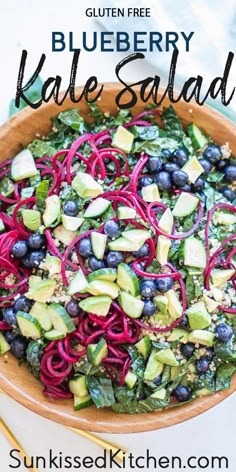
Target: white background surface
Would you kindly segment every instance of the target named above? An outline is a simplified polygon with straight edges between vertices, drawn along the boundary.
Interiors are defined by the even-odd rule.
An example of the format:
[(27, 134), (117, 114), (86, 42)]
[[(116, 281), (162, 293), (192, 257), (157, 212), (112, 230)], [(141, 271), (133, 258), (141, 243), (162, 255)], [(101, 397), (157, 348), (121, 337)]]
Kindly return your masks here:
[[(28, 49), (29, 57), (27, 68), (30, 74), (35, 67), (43, 51), (47, 54), (47, 61), (42, 74), (43, 79), (47, 78), (49, 74), (58, 74), (64, 76), (64, 88), (67, 87), (72, 54), (68, 52), (58, 53), (51, 53), (51, 31), (74, 31), (79, 39), (81, 31), (99, 31), (98, 25), (91, 19), (85, 19), (83, 2), (72, 0), (66, 2), (62, 0), (20, 0), (11, 0), (1, 3), (0, 28), (0, 62), (1, 66), (0, 81), (0, 122), (6, 121), (7, 117), (9, 100), (14, 96), (21, 52), (23, 48)], [(236, 455), (235, 440), (235, 395), (231, 397), (210, 411), (192, 420), (171, 428), (150, 433), (126, 435), (102, 435), (112, 441), (127, 447), (136, 455), (143, 453), (148, 447), (153, 454), (159, 456), (163, 455), (170, 456), (178, 455), (184, 458), (190, 455), (203, 456), (219, 455), (228, 456), (230, 464), (228, 472), (235, 472)], [(16, 434), (29, 453), (33, 455), (46, 455), (49, 448), (53, 449), (55, 454), (62, 450), (64, 455), (97, 455), (101, 452), (100, 448), (60, 426), (36, 415), (28, 411), (13, 401), (0, 395), (0, 414)], [(77, 83), (82, 85), (93, 73), (102, 82), (115, 80), (114, 67), (122, 57), (122, 53), (112, 53), (102, 54), (97, 51), (94, 53), (82, 53)], [(0, 433), (0, 472), (7, 472), (14, 469), (9, 468), (9, 454), (10, 446)], [(146, 64), (142, 62), (142, 67), (134, 66), (127, 72), (127, 77), (131, 80), (143, 78), (155, 71), (153, 66)], [(99, 6), (99, 1), (91, 0), (88, 6)], [(23, 468), (18, 470), (27, 470)]]

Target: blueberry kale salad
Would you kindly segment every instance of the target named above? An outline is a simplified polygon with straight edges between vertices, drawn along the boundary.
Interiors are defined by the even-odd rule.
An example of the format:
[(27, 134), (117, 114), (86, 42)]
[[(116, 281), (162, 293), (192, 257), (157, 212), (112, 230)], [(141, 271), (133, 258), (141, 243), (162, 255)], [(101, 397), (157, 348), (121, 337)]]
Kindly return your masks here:
[(192, 122), (185, 131), (172, 106), (161, 111), (151, 108), (134, 117), (127, 111), (121, 111), (115, 116), (102, 112), (94, 103), (90, 108), (93, 124), (87, 124), (76, 109), (62, 112), (52, 120), (52, 130), (44, 137), (39, 136), (15, 157), (0, 164), (0, 307), (0, 352), (7, 363), (8, 350), (42, 382), (45, 396), (58, 399), (73, 398), (75, 411), (95, 403), (96, 407), (110, 407), (117, 413), (142, 413), (180, 405), (193, 399), (229, 388), (236, 368), (235, 334), (236, 330), (236, 196), (235, 192), (236, 164), (228, 143), (218, 145)]

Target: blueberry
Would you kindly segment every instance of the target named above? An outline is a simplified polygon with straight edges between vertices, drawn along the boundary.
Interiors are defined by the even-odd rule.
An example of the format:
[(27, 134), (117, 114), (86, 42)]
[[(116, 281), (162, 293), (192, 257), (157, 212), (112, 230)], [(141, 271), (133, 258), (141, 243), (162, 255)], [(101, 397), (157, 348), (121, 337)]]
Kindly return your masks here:
[(222, 155), (220, 147), (214, 144), (211, 144), (207, 146), (203, 153), (203, 157), (208, 160), (213, 164), (214, 164), (222, 158)]
[(153, 380), (153, 383), (157, 386), (159, 386), (162, 382), (162, 377), (163, 376), (159, 375)]
[(223, 195), (227, 200), (231, 202), (236, 198), (236, 194), (235, 193), (232, 189), (226, 187), (221, 190), (221, 191)]
[(35, 234), (30, 235), (27, 241), (28, 245), (30, 248), (31, 249), (42, 249), (46, 244), (46, 239), (44, 235), (37, 233), (33, 233)]
[(3, 319), (11, 326), (17, 325), (17, 321), (15, 312), (13, 307), (8, 307), (4, 309), (3, 314)]
[(22, 259), (22, 265), (27, 268), (30, 269), (32, 269), (32, 266), (30, 260), (30, 253), (29, 253), (23, 258)]
[(27, 346), (27, 342), (26, 339), (21, 336), (17, 336), (10, 342), (11, 349), (14, 355), (17, 359), (21, 359), (25, 357), (26, 353)]
[(148, 299), (153, 297), (155, 295), (156, 289), (156, 285), (154, 281), (155, 280), (143, 280), (140, 285), (141, 296)]
[(10, 343), (11, 343), (14, 338), (15, 340), (16, 334), (15, 335), (13, 331), (6, 331), (5, 334), (5, 338), (9, 344)]
[(227, 342), (231, 339), (233, 335), (233, 331), (231, 327), (228, 325), (224, 323), (220, 323), (216, 328), (216, 332), (217, 340), (220, 342)]
[(199, 162), (202, 167), (204, 170), (204, 174), (207, 175), (211, 172), (212, 166), (211, 162), (209, 160), (202, 158), (203, 159), (199, 159)]
[(139, 186), (144, 187), (149, 185), (153, 183), (153, 178), (149, 176), (144, 176), (140, 178), (139, 181)]
[(189, 342), (185, 344), (181, 344), (180, 350), (183, 356), (187, 358), (190, 358), (192, 355), (195, 349), (195, 345), (193, 343)]
[(215, 355), (214, 348), (211, 347), (207, 349), (206, 353), (206, 357), (211, 361), (214, 357)]
[(163, 170), (169, 173), (173, 173), (172, 172), (180, 170), (180, 168), (178, 164), (174, 162), (165, 162), (167, 163), (163, 164)]
[(91, 242), (92, 241), (88, 238), (84, 238), (82, 239), (81, 239), (77, 246), (78, 251), (81, 256), (86, 258), (92, 256), (93, 254)]
[(156, 311), (156, 305), (150, 300), (145, 300), (144, 302), (144, 306), (142, 311), (142, 315), (145, 316), (152, 316)]
[(171, 160), (175, 162), (181, 167), (187, 162), (188, 158), (188, 153), (185, 149), (181, 148), (179, 148), (172, 152), (171, 159)]
[(199, 177), (195, 182), (196, 183), (192, 184), (192, 188), (193, 192), (200, 192), (204, 189), (205, 185), (205, 182), (203, 178)]
[(203, 356), (196, 361), (195, 367), (196, 366), (197, 373), (206, 373), (208, 371), (209, 367), (209, 359), (207, 357)]
[(161, 170), (162, 165), (162, 161), (160, 157), (150, 157), (146, 164), (147, 171), (153, 174), (155, 174), (159, 171)]
[(230, 166), (226, 166), (224, 170), (224, 176), (226, 181), (231, 182), (235, 181), (236, 179), (236, 165), (228, 165)]
[(183, 185), (181, 188), (182, 191), (187, 192), (191, 192), (192, 188), (191, 190), (191, 185), (187, 183), (188, 184)]
[(223, 172), (226, 166), (226, 161), (224, 160), (219, 160), (221, 161), (217, 161), (215, 165), (216, 165), (217, 170), (218, 170), (222, 172)]
[(23, 240), (18, 240), (20, 241), (15, 242), (12, 247), (11, 252), (11, 253), (15, 258), (19, 258), (20, 259), (27, 255), (28, 248), (27, 241)]
[(31, 310), (32, 304), (31, 300), (24, 296), (20, 296), (16, 301), (14, 305), (14, 308), (15, 312), (20, 311), (29, 312)]
[(141, 248), (137, 251), (132, 252), (132, 255), (137, 258), (139, 258), (147, 256), (149, 253), (149, 245), (146, 243), (145, 243), (140, 247)]
[(164, 158), (169, 159), (171, 157), (172, 153), (169, 149), (162, 149), (161, 152), (161, 156)]
[(171, 175), (172, 181), (177, 187), (181, 187), (187, 183), (188, 181), (188, 174), (185, 172), (181, 170), (175, 170)]
[(120, 236), (121, 232), (121, 230), (119, 222), (113, 220), (109, 220), (105, 223), (104, 227), (104, 231), (106, 235), (110, 238), (117, 238)]
[(164, 293), (172, 289), (174, 282), (172, 277), (164, 277), (162, 278), (157, 278), (155, 282), (156, 288), (159, 292)]
[(191, 393), (191, 392), (188, 387), (187, 387), (183, 385), (179, 385), (173, 392), (174, 395), (176, 399), (180, 402), (184, 402), (190, 399)]
[(105, 267), (105, 263), (101, 260), (97, 259), (95, 256), (91, 256), (89, 259), (89, 266), (92, 271), (94, 271)]
[(72, 299), (66, 305), (66, 309), (69, 315), (73, 318), (73, 317), (77, 317), (80, 313), (80, 309), (77, 301)]
[(178, 326), (178, 327), (185, 328), (189, 326), (188, 316), (187, 318), (186, 314), (183, 314), (182, 318)]
[(122, 252), (116, 251), (110, 251), (107, 253), (106, 262), (108, 267), (112, 268), (116, 268), (120, 263), (124, 261), (124, 255)]
[(45, 258), (46, 256), (46, 252), (42, 250), (34, 250), (30, 253), (29, 254), (29, 263), (32, 269), (33, 268), (38, 268), (41, 263)]
[(69, 201), (65, 202), (65, 203), (63, 207), (64, 213), (64, 214), (70, 216), (75, 217), (77, 215), (78, 211), (78, 206), (76, 202), (74, 201)]
[(156, 177), (156, 183), (159, 189), (159, 190), (166, 191), (170, 190), (172, 186), (171, 181), (170, 175), (169, 173), (165, 171), (161, 171)]

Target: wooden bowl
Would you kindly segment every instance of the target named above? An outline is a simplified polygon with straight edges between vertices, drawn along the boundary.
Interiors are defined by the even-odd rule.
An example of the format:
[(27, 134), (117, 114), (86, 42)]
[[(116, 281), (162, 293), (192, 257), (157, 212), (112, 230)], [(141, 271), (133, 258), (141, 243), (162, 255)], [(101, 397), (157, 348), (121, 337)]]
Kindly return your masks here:
[[(115, 433), (125, 433), (149, 431), (173, 425), (182, 422), (206, 411), (228, 397), (236, 389), (236, 375), (233, 379), (231, 388), (213, 395), (199, 398), (191, 403), (158, 412), (135, 415), (116, 414), (109, 409), (98, 409), (91, 407), (79, 412), (74, 412), (72, 400), (50, 400), (42, 394), (42, 385), (30, 373), (24, 365), (19, 368), (18, 361), (9, 353), (7, 363), (4, 359), (4, 356), (0, 358), (0, 387), (13, 398), (24, 406), (45, 417), (66, 425), (93, 431)], [(12, 157), (24, 146), (34, 139), (37, 132), (43, 134), (49, 130), (51, 125), (50, 118), (57, 115), (61, 111), (75, 107), (68, 97), (60, 108), (52, 102), (44, 105), (37, 110), (27, 108), (12, 118), (0, 128), (0, 161)], [(194, 103), (190, 105), (181, 101), (174, 106), (184, 125), (193, 121), (207, 132), (217, 142), (221, 144), (229, 141), (232, 151), (236, 154), (236, 126), (223, 117), (206, 106), (200, 107)], [(105, 111), (116, 113), (117, 109), (114, 98), (122, 87), (117, 83), (106, 84), (99, 105)], [(86, 119), (89, 110), (84, 100), (77, 105), (81, 113)], [(143, 110), (144, 104), (138, 99), (137, 105), (133, 108), (132, 112), (137, 113)], [(165, 99), (162, 106), (166, 106), (170, 104), (169, 100)], [(78, 87), (77, 92), (79, 97), (82, 88)]]

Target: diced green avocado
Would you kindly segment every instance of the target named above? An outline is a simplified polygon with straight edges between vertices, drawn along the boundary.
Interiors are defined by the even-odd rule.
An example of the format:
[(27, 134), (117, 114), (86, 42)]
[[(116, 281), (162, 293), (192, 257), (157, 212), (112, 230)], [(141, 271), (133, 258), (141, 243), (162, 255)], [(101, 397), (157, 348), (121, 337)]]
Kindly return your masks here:
[(52, 323), (48, 312), (47, 305), (46, 303), (39, 302), (35, 302), (30, 311), (30, 314), (36, 318), (37, 319), (44, 330), (47, 331), (51, 330), (52, 326)]
[(189, 335), (189, 342), (196, 343), (212, 347), (214, 343), (215, 334), (211, 332), (203, 330), (193, 330)]
[(89, 174), (81, 172), (78, 172), (76, 176), (73, 180), (72, 183), (72, 187), (81, 198), (87, 198), (89, 197), (94, 198), (103, 193), (103, 189), (101, 185), (95, 181), (95, 179)]
[(46, 208), (43, 215), (43, 221), (45, 226), (47, 227), (54, 223), (57, 219), (60, 213), (61, 208), (61, 204), (60, 199), (57, 195), (54, 195), (47, 197), (45, 201), (46, 207)]
[(235, 225), (236, 223), (236, 215), (234, 214), (219, 211), (215, 211), (212, 218), (214, 225), (223, 225), (228, 226)]
[(202, 173), (203, 175), (204, 171), (204, 170), (197, 158), (194, 156), (193, 155), (181, 169), (183, 171), (187, 174), (191, 183), (195, 183), (195, 182)]
[(184, 329), (180, 328), (175, 328), (168, 337), (167, 340), (169, 342), (176, 341), (178, 340), (182, 342), (180, 343), (187, 343), (188, 341), (189, 336), (189, 332)]
[(203, 295), (203, 299), (205, 303), (207, 310), (209, 313), (213, 313), (217, 308), (219, 304), (218, 302), (204, 294)]
[(208, 327), (211, 323), (211, 317), (207, 311), (205, 306), (203, 302), (201, 301), (200, 301), (190, 306), (186, 312), (189, 322), (191, 329), (203, 329)]
[(36, 283), (29, 290), (25, 295), (28, 298), (35, 301), (40, 302), (46, 303), (48, 300), (53, 294), (56, 287), (56, 281), (53, 279), (40, 279), (40, 281)]
[(88, 391), (86, 383), (86, 379), (85, 375), (78, 375), (69, 381), (69, 388), (70, 392), (80, 398), (84, 397), (88, 395)]
[(167, 263), (168, 259), (168, 255), (171, 243), (171, 240), (165, 236), (159, 235), (158, 237), (156, 249), (156, 258), (162, 267), (163, 266)]
[(0, 233), (4, 232), (5, 230), (5, 226), (1, 218), (0, 219)]
[(162, 326), (168, 326), (171, 322), (172, 324), (173, 319), (170, 316), (168, 312), (166, 315), (160, 312), (156, 312), (153, 316), (154, 322), (161, 325)]
[(115, 268), (102, 268), (104, 269), (99, 269), (93, 272), (88, 275), (88, 281), (89, 283), (93, 281), (94, 280), (107, 280), (113, 282), (116, 280), (117, 276), (117, 272)]
[(68, 293), (69, 295), (73, 295), (76, 293), (83, 293), (87, 292), (88, 282), (82, 270), (80, 268), (79, 270), (72, 279), (68, 287)]
[(63, 225), (58, 225), (54, 230), (53, 232), (56, 239), (66, 246), (68, 246), (75, 238), (77, 234), (77, 232), (76, 231), (72, 231), (65, 229)]
[(200, 389), (196, 391), (196, 396), (199, 397), (206, 396), (212, 394), (212, 391), (206, 388), (206, 387), (201, 389)]
[(164, 400), (166, 396), (166, 390), (167, 389), (163, 388), (159, 390), (158, 390), (151, 395), (151, 398), (160, 399), (160, 400)]
[(119, 206), (117, 211), (118, 215), (118, 219), (135, 219), (136, 217), (136, 210), (127, 206)]
[(74, 323), (72, 319), (69, 315), (64, 307), (58, 303), (54, 303), (50, 305), (49, 304), (48, 309), (50, 318), (54, 329), (67, 333), (69, 333), (73, 332), (76, 328)]
[(124, 311), (129, 317), (134, 318), (138, 318), (141, 316), (144, 305), (143, 301), (137, 298), (124, 291), (120, 293), (119, 297), (119, 301), (120, 305)]
[(35, 210), (27, 209), (23, 209), (22, 212), (23, 222), (25, 226), (26, 227), (31, 230), (33, 231), (37, 231), (41, 225), (41, 215), (39, 211)]
[(148, 335), (146, 335), (139, 341), (135, 344), (135, 346), (138, 350), (143, 356), (145, 359), (149, 356), (151, 349), (151, 341)]
[(29, 289), (33, 288), (37, 284), (42, 280), (40, 276), (31, 275), (29, 278)]
[(138, 379), (136, 374), (129, 370), (126, 375), (125, 378), (125, 384), (129, 387), (127, 388), (132, 389), (136, 383)]
[(35, 176), (38, 172), (35, 163), (33, 156), (29, 149), (24, 149), (15, 156), (12, 162), (11, 167), (11, 174), (12, 178), (14, 181), (18, 181)]
[(147, 230), (134, 229), (132, 230), (127, 230), (122, 232), (122, 237), (131, 242), (134, 242), (138, 244), (142, 244), (143, 245), (145, 241), (151, 237), (151, 235), (149, 231)]
[(199, 202), (199, 199), (195, 196), (185, 192), (182, 192), (177, 200), (172, 212), (174, 217), (184, 217), (189, 215), (193, 213), (197, 207)]
[(218, 288), (224, 288), (226, 282), (230, 280), (236, 272), (236, 270), (234, 269), (213, 269), (211, 273), (211, 279), (214, 286)]
[(158, 351), (154, 349), (151, 353), (148, 360), (144, 374), (144, 379), (152, 381), (153, 380), (157, 377), (162, 374), (164, 367), (163, 363), (162, 363), (158, 360), (157, 360), (156, 356), (158, 352)]
[(153, 298), (153, 301), (154, 303), (161, 312), (162, 313), (165, 315), (167, 315), (168, 311), (168, 300), (166, 296), (165, 295), (161, 295)]
[(171, 376), (170, 380), (172, 381), (176, 380), (179, 374), (180, 370), (180, 366), (176, 367), (178, 366), (174, 366), (174, 368), (172, 365), (171, 370)]
[(58, 340), (63, 339), (66, 337), (66, 333), (65, 332), (54, 329), (52, 329), (44, 333), (44, 338), (50, 341), (54, 341)]
[(16, 317), (21, 334), (27, 338), (29, 337), (34, 339), (38, 339), (41, 337), (42, 333), (42, 327), (38, 320), (33, 316), (28, 313), (26, 313), (22, 311), (18, 311), (16, 314)]
[(138, 243), (134, 241), (131, 241), (123, 237), (120, 237), (108, 243), (108, 246), (110, 250), (125, 252), (129, 252), (138, 251), (143, 244), (143, 242), (142, 241)]
[(166, 298), (167, 296), (168, 304), (168, 311), (170, 315), (173, 320), (177, 319), (182, 315), (183, 309), (182, 305), (178, 299), (178, 298), (175, 291), (172, 289), (165, 293)]
[(184, 240), (184, 265), (204, 269), (206, 266), (206, 252), (205, 247), (202, 241), (201, 240), (194, 237), (189, 237)]
[(117, 284), (113, 282), (104, 280), (95, 280), (91, 282), (90, 282), (87, 288), (87, 290), (90, 294), (95, 295), (107, 295), (111, 297), (113, 299), (117, 298), (119, 293), (120, 289)]
[(118, 126), (118, 127), (114, 135), (111, 143), (112, 147), (117, 148), (121, 150), (126, 153), (126, 154), (131, 152), (132, 147), (134, 139), (134, 135), (132, 133), (122, 126)]
[(94, 366), (98, 366), (102, 361), (102, 360), (108, 356), (108, 349), (106, 341), (102, 338), (101, 338), (97, 344), (89, 344), (87, 347), (87, 355), (88, 361), (92, 363)]
[(89, 393), (87, 396), (82, 397), (78, 397), (74, 395), (74, 411), (80, 411), (80, 410), (88, 407), (93, 404), (92, 398), (91, 397)]
[(171, 366), (178, 366), (179, 364), (179, 363), (175, 357), (175, 356), (172, 350), (168, 348), (157, 352), (156, 355), (156, 359), (163, 364), (165, 364)]
[(124, 263), (120, 263), (118, 266), (117, 271), (117, 283), (122, 290), (126, 291), (132, 295), (135, 296), (139, 295), (140, 291), (139, 282), (137, 275), (135, 273), (128, 264)]
[(221, 289), (214, 286), (211, 286), (211, 293), (215, 301), (220, 302), (223, 300), (224, 296), (224, 290)]
[(6, 340), (2, 333), (0, 333), (0, 355), (3, 355), (11, 349), (11, 348), (9, 344)]
[(149, 203), (159, 201), (161, 200), (159, 190), (157, 184), (153, 183), (152, 184), (142, 187), (141, 193), (142, 195), (143, 200)]
[(91, 235), (91, 239), (92, 249), (94, 254), (97, 259), (101, 260), (103, 259), (106, 247), (107, 239), (107, 235), (97, 232), (92, 232)]
[(45, 269), (48, 270), (49, 274), (49, 276), (60, 273), (61, 271), (61, 261), (58, 257), (47, 254), (44, 265)]
[(199, 149), (206, 145), (208, 143), (208, 139), (207, 138), (201, 130), (193, 123), (192, 123), (188, 125), (187, 130), (188, 134), (192, 141), (193, 146), (195, 149)]
[(79, 305), (82, 310), (95, 314), (99, 316), (105, 316), (108, 314), (112, 300), (111, 297), (107, 296), (103, 296), (99, 295), (101, 296), (94, 296), (88, 297), (80, 302)]
[(111, 203), (110, 201), (105, 199), (105, 198), (100, 197), (90, 203), (90, 204), (85, 211), (84, 215), (84, 218), (94, 218), (99, 216), (106, 212), (109, 207), (110, 207)]
[(71, 231), (75, 231), (81, 226), (84, 221), (84, 218), (74, 217), (63, 214), (62, 217), (62, 221), (63, 227), (67, 230)]
[(167, 208), (162, 215), (159, 221), (158, 226), (160, 229), (162, 231), (168, 234), (171, 234), (172, 232), (174, 221), (173, 215), (170, 209), (171, 208)]

